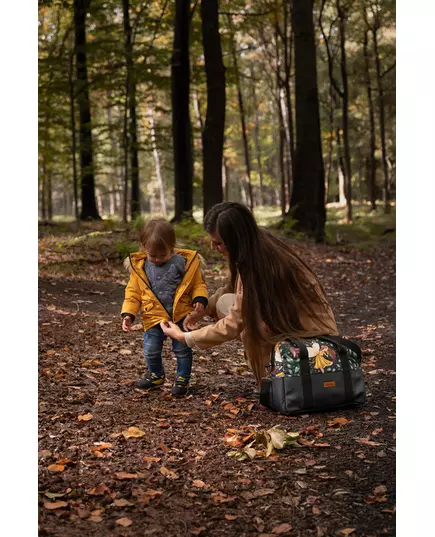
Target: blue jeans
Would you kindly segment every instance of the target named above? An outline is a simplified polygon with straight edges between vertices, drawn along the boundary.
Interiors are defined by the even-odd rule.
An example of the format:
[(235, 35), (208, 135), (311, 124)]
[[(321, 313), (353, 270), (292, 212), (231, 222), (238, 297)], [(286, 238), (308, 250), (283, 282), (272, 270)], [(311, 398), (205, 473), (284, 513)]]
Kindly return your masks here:
[[(149, 371), (158, 376), (162, 376), (165, 374), (162, 360), (162, 352), (163, 342), (166, 336), (159, 325), (155, 325), (144, 333), (144, 352), (145, 358)], [(176, 340), (172, 340), (172, 345), (174, 353), (177, 359), (177, 377), (182, 376), (186, 381), (190, 380), (193, 356), (191, 348), (185, 344)], [(176, 324), (184, 331), (182, 324), (183, 319)]]

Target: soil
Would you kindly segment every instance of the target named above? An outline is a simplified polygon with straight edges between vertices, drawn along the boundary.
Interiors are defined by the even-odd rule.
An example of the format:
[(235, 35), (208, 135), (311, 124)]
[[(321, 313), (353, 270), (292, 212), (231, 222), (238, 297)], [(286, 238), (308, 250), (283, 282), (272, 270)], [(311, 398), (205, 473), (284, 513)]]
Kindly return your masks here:
[[(77, 537), (138, 536), (256, 536), (370, 536), (395, 535), (395, 244), (360, 251), (322, 245), (295, 245), (315, 270), (327, 292), (342, 335), (356, 339), (362, 348), (368, 402), (361, 408), (292, 417), (281, 416), (259, 405), (254, 379), (244, 359), (242, 344), (238, 340), (195, 354), (191, 393), (185, 398), (172, 398), (170, 392), (176, 365), (169, 341), (165, 341), (164, 356), (167, 384), (149, 393), (136, 389), (134, 382), (146, 371), (142, 352), (143, 333), (139, 317), (135, 323), (137, 329), (127, 335), (121, 331), (120, 312), (127, 276), (119, 258), (88, 256), (53, 246), (55, 240), (41, 239), (39, 304), (39, 532), (41, 536)], [(241, 462), (227, 455), (232, 448), (229, 439), (274, 426), (301, 434), (305, 445), (300, 448), (287, 447), (268, 456)], [(226, 273), (210, 262), (205, 273), (210, 292), (221, 285)], [(126, 438), (123, 434), (132, 426), (144, 432), (140, 438)]]

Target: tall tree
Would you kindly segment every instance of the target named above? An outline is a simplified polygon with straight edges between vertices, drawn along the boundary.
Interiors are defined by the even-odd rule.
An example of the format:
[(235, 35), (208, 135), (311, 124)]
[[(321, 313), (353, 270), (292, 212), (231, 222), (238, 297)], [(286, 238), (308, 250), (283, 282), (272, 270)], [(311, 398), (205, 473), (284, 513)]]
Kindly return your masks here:
[(291, 200), (291, 207), (294, 217), (298, 222), (298, 228), (319, 241), (324, 240), (324, 230), (326, 215), (324, 200), (324, 170), (322, 152), (316, 65), (316, 52), (314, 36), (313, 11), (313, 0), (293, 0), (292, 21), (294, 33), (296, 113), (296, 141), (293, 186), (293, 194)]
[(96, 206), (94, 173), (91, 116), (87, 63), (86, 24), (87, 9), (89, 4), (89, 0), (74, 0), (74, 19), (76, 60), (77, 78), (76, 82), (77, 90), (77, 100), (79, 111), (80, 135), (80, 155), (81, 177), (81, 200), (82, 204), (80, 216), (81, 220), (92, 219), (101, 219)]
[(369, 127), (370, 137), (368, 155), (367, 153), (366, 162), (367, 184), (368, 196), (372, 210), (376, 210), (376, 167), (375, 152), (376, 148), (375, 125), (375, 120), (370, 72), (370, 57), (368, 45), (369, 43), (368, 39), (369, 29), (366, 29), (364, 33), (364, 39), (363, 50), (364, 56), (365, 78), (368, 105), (369, 119)]
[(204, 129), (202, 133), (203, 151), (203, 204), (204, 216), (214, 204), (222, 202), (223, 198), (222, 177), (222, 163), (225, 121), (225, 106), (226, 102), (225, 87), (225, 69), (223, 64), (221, 44), (219, 31), (218, 0), (201, 0), (201, 7), (202, 33), (204, 51), (207, 88), (207, 109)]
[(131, 202), (130, 209), (132, 221), (140, 214), (140, 195), (139, 172), (138, 147), (136, 104), (136, 89), (135, 72), (133, 60), (132, 30), (130, 22), (129, 5), (129, 0), (123, 0), (124, 46), (125, 44), (126, 68), (126, 98), (129, 114), (129, 129), (128, 144), (130, 159), (131, 191)]
[(186, 217), (191, 217), (193, 208), (193, 167), (192, 144), (192, 134), (189, 105), (190, 68), (189, 63), (189, 39), (190, 17), (190, 0), (176, 0), (176, 7), (173, 48), (171, 72), (172, 76), (171, 80), (172, 110), (172, 124), (174, 159), (175, 205), (175, 214), (173, 219), (174, 223)]

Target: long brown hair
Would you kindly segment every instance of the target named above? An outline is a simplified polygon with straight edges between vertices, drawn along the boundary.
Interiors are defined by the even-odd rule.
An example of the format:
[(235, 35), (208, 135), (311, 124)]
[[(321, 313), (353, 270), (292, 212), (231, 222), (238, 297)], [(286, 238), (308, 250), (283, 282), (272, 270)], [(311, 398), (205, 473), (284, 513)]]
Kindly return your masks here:
[[(291, 248), (288, 243), (258, 226), (253, 215), (247, 207), (235, 202), (224, 202), (213, 207), (205, 217), (204, 226), (207, 232), (218, 232), (228, 251), (231, 275), (239, 274), (243, 285), (242, 315), (245, 327), (251, 335), (272, 343), (304, 329), (299, 314), (302, 309), (321, 324), (325, 324), (319, 311), (319, 307), (327, 310), (328, 306), (322, 286), (311, 269)], [(251, 362), (255, 375), (261, 377), (261, 359), (259, 355)], [(268, 329), (266, 333), (264, 323)]]

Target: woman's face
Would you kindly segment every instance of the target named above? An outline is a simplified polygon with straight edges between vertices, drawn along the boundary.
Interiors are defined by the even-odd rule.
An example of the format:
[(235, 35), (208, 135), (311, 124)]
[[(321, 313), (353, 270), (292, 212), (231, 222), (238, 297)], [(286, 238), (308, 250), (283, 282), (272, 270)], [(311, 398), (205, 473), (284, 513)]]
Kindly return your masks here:
[(228, 258), (228, 252), (226, 247), (222, 239), (218, 233), (216, 232), (210, 232), (209, 235), (211, 239), (211, 245), (212, 249), (215, 249), (219, 251), (224, 257)]

